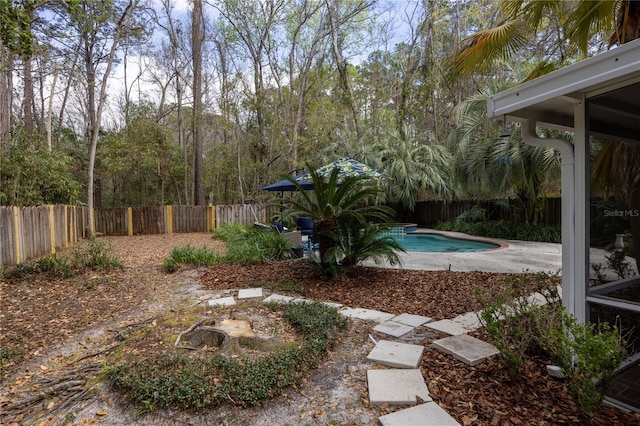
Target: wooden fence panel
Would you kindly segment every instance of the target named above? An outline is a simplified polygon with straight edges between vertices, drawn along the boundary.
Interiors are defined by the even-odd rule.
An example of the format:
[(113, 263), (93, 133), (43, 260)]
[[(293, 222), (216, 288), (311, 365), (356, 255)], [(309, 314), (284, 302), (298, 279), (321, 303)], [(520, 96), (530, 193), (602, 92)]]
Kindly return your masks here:
[(136, 235), (141, 235), (162, 234), (166, 232), (166, 217), (165, 213), (166, 211), (164, 206), (156, 206), (152, 207), (136, 207), (132, 208), (133, 234)]
[[(513, 200), (465, 200), (445, 203), (444, 201), (423, 201), (417, 203), (413, 214), (412, 221), (422, 225), (432, 225), (440, 221), (450, 221), (477, 205), (486, 210), (488, 220), (500, 220), (511, 221), (514, 219)], [(561, 225), (561, 198), (547, 198), (544, 203), (540, 220), (541, 225)]]
[(122, 208), (107, 208), (95, 209), (94, 212), (95, 232), (107, 235), (127, 235), (127, 207)]
[(264, 213), (264, 209), (260, 206), (248, 204), (238, 204), (234, 205), (216, 206), (216, 227), (219, 227), (222, 223), (245, 224), (251, 224), (257, 221), (263, 223), (267, 220)]
[(181, 205), (172, 207), (173, 213), (173, 232), (179, 233), (198, 232), (207, 232), (207, 210), (210, 208), (206, 206), (193, 206)]
[(44, 253), (50, 253), (51, 249), (49, 215), (49, 206), (33, 206), (19, 209), (19, 220), (20, 224), (18, 232), (19, 233), (21, 254), (20, 257), (23, 261), (37, 257)]
[(16, 265), (14, 230), (14, 212), (13, 207), (0, 207), (0, 268), (4, 265)]

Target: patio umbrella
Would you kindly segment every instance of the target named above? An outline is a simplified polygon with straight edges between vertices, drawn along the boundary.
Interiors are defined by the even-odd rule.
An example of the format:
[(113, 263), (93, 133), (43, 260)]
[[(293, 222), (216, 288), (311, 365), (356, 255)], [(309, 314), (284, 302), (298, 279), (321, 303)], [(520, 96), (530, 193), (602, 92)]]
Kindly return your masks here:
[[(263, 190), (270, 191), (278, 191), (282, 192), (287, 191), (298, 191), (297, 187), (288, 180), (285, 179), (280, 181), (270, 184), (262, 188)], [(302, 188), (306, 190), (313, 189), (313, 184), (309, 181), (302, 181), (298, 179), (308, 177), (308, 173), (303, 173), (305, 174), (298, 175), (294, 177), (300, 184)]]
[[(330, 176), (333, 170), (337, 169), (339, 180), (343, 179), (350, 176), (362, 176), (380, 180), (388, 178), (387, 174), (370, 166), (369, 166), (351, 158), (339, 158), (331, 163), (317, 169), (316, 172), (319, 176)], [(311, 177), (307, 174), (305, 175), (300, 175), (295, 179), (301, 182), (311, 182)]]
[[(338, 183), (344, 178), (350, 176), (363, 176), (375, 179), (385, 179), (389, 176), (385, 173), (351, 158), (340, 158), (327, 165), (320, 167), (316, 171), (319, 176), (324, 176), (328, 177), (334, 169), (338, 169)], [(286, 179), (266, 186), (261, 189), (271, 191), (295, 191), (298, 189), (290, 181)], [(294, 177), (304, 190), (309, 190), (314, 188), (311, 177), (307, 172)]]

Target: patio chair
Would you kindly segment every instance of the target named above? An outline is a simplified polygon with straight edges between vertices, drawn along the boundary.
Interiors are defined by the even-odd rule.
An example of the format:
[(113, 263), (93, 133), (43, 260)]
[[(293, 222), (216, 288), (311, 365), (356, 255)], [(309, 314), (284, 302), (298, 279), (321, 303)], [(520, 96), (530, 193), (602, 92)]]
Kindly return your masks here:
[(313, 235), (314, 227), (314, 223), (312, 219), (308, 217), (298, 217), (297, 220), (297, 225), (303, 236), (308, 236), (310, 239)]
[(307, 236), (307, 241), (303, 242), (303, 246), (305, 251), (313, 250), (317, 250), (319, 247), (319, 242), (318, 238), (314, 234), (314, 223), (312, 219), (308, 217), (298, 217), (297, 220), (297, 225), (300, 231), (302, 236)]

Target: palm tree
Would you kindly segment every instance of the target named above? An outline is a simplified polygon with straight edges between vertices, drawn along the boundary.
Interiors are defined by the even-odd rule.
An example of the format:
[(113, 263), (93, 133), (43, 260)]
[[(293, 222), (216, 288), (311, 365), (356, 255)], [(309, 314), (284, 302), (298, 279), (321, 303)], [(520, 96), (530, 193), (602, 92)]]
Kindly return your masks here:
[[(624, 44), (640, 37), (640, 0), (582, 0), (574, 2), (539, 1), (530, 0), (520, 1), (505, 1), (501, 3), (504, 20), (496, 27), (480, 31), (466, 38), (463, 43), (462, 48), (454, 58), (452, 69), (455, 74), (469, 74), (476, 70), (479, 63), (488, 68), (498, 60), (510, 58), (527, 46), (528, 35), (535, 35), (536, 31), (548, 16), (555, 16), (559, 25), (558, 31), (561, 35), (550, 54), (543, 58), (529, 78), (538, 76), (558, 67), (571, 58), (573, 51), (562, 51), (567, 47), (586, 56), (589, 52), (591, 40), (607, 40), (608, 47)], [(619, 182), (623, 184), (624, 192), (631, 210), (640, 210), (640, 176), (637, 164), (640, 157), (640, 148), (637, 144), (617, 141), (608, 141), (608, 148), (600, 150), (598, 158), (594, 160), (596, 167), (592, 177), (601, 181)], [(630, 222), (633, 241), (640, 241), (640, 217), (631, 217)], [(633, 244), (635, 250), (631, 253), (640, 267), (640, 244)]]
[(403, 137), (397, 132), (390, 134), (378, 149), (377, 155), (378, 167), (383, 170), (389, 175), (388, 200), (397, 205), (399, 210), (407, 212), (412, 212), (419, 197), (428, 193), (445, 198), (450, 196), (452, 189), (448, 182), (449, 166), (451, 162), (451, 157), (445, 146), (439, 144), (430, 138), (425, 141), (418, 141), (407, 129), (404, 133), (409, 136)]
[(533, 147), (524, 143), (519, 132), (519, 128), (514, 127), (508, 137), (495, 138), (498, 132), (497, 123), (486, 118), (486, 101), (489, 96), (500, 91), (499, 87), (485, 89), (458, 105), (454, 111), (454, 118), (458, 124), (455, 131), (450, 135), (448, 143), (453, 156), (453, 177), (461, 192), (466, 195), (479, 198), (490, 197), (505, 193), (514, 195), (525, 224), (536, 224), (535, 213), (538, 201), (548, 184), (557, 180), (560, 172), (560, 157), (554, 149)]
[(321, 176), (307, 163), (314, 190), (305, 191), (297, 180), (291, 177), (286, 178), (296, 187), (298, 192), (295, 196), (274, 201), (285, 209), (281, 212), (283, 217), (310, 217), (315, 223), (314, 234), (319, 238), (319, 248), (320, 262), (323, 269), (328, 275), (334, 275), (337, 267), (337, 258), (331, 249), (341, 237), (340, 231), (352, 227), (366, 228), (370, 220), (385, 223), (391, 221), (394, 216), (394, 210), (386, 206), (370, 204), (369, 201), (374, 199), (380, 192), (378, 185), (372, 180), (364, 176), (353, 176), (341, 177), (339, 169), (333, 169), (329, 176)]

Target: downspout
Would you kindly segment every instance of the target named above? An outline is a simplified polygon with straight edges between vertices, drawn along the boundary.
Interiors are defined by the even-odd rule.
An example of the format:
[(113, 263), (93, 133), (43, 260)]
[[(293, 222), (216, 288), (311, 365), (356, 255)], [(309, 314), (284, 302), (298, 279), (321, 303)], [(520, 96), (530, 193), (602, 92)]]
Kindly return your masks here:
[(576, 290), (573, 256), (575, 249), (574, 227), (575, 217), (574, 191), (575, 187), (575, 172), (574, 147), (569, 141), (551, 138), (541, 138), (536, 135), (536, 122), (532, 120), (525, 120), (521, 123), (521, 132), (524, 142), (531, 146), (557, 149), (561, 155), (561, 210), (562, 266), (562, 301), (564, 306), (572, 315), (576, 315), (576, 299), (575, 294)]

